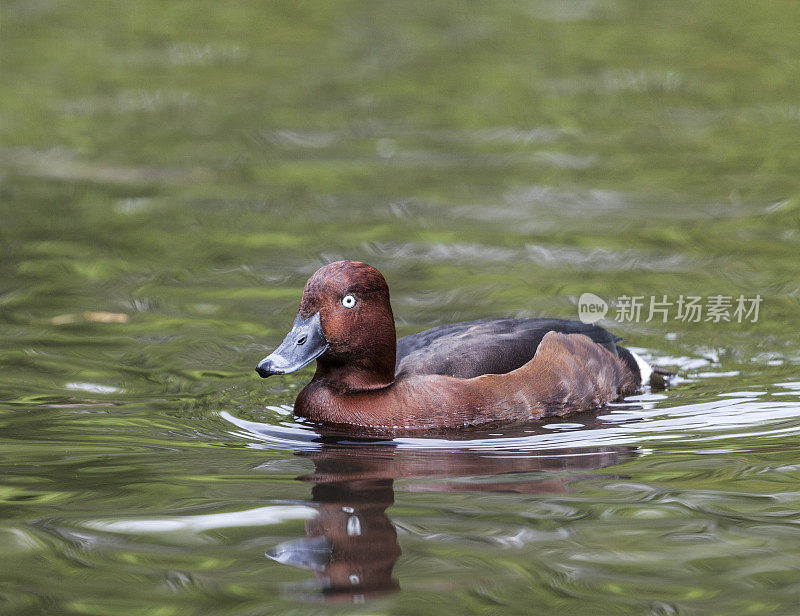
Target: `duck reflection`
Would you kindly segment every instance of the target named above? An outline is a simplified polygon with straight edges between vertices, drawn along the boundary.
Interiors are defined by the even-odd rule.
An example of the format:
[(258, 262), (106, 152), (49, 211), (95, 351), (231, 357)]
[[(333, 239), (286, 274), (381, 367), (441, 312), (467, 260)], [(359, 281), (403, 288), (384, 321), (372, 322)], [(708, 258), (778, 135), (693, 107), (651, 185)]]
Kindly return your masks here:
[(267, 552), (267, 556), (283, 563), (314, 570), (320, 582), (323, 593), (331, 597), (380, 593), (397, 589), (398, 585), (392, 577), (392, 570), (401, 553), (395, 528), (385, 511), (394, 501), (392, 479), (358, 479), (350, 481), (324, 481), (316, 484), (312, 491), (312, 499), (318, 510), (318, 515), (306, 523), (307, 537), (281, 544)]
[(321, 448), (295, 453), (313, 461), (315, 469), (312, 474), (298, 477), (301, 481), (313, 482), (312, 500), (319, 513), (306, 523), (306, 537), (283, 543), (267, 551), (267, 556), (279, 562), (315, 571), (318, 580), (316, 584), (326, 599), (354, 601), (400, 589), (391, 571), (401, 554), (396, 531), (386, 511), (394, 502), (394, 480), (409, 479), (399, 489), (406, 491), (506, 492), (532, 494), (568, 492), (570, 482), (589, 476), (586, 471), (612, 466), (633, 455), (633, 448), (619, 447), (580, 448), (542, 451), (512, 450), (494, 451), (400, 449), (390, 443), (357, 443), (325, 442)]

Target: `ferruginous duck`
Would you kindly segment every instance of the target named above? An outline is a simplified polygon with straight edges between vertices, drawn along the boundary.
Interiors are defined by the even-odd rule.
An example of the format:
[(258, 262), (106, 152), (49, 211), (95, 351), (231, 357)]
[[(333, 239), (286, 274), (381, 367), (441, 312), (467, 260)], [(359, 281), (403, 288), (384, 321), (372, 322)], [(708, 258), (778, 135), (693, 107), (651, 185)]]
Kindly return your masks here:
[(316, 371), (311, 381), (297, 396), (294, 414), (318, 423), (407, 430), (454, 428), (490, 423), (526, 421), (593, 409), (637, 391), (654, 370), (632, 352), (616, 344), (620, 339), (599, 326), (561, 319), (487, 319), (440, 326), (397, 340), (388, 286), (380, 272), (365, 263), (339, 260), (316, 271), (306, 284), (293, 327), (279, 347), (259, 363), (255, 371), (262, 377), (291, 373), (316, 360)]

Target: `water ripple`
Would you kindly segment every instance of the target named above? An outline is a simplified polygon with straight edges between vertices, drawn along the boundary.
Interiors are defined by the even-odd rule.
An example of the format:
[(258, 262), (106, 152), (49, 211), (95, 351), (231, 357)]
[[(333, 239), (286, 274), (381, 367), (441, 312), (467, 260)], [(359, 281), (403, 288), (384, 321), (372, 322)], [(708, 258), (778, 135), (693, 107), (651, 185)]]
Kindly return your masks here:
[[(744, 395), (721, 395), (714, 401), (672, 406), (667, 406), (669, 395), (648, 393), (629, 397), (623, 403), (611, 405), (604, 411), (574, 415), (566, 421), (524, 424), (488, 431), (463, 432), (452, 438), (401, 436), (375, 440), (369, 444), (384, 444), (388, 442), (400, 449), (483, 451), (497, 457), (504, 452), (544, 451), (581, 447), (637, 445), (666, 442), (683, 445), (733, 439), (750, 439), (756, 437), (760, 440), (800, 434), (800, 401), (745, 391)], [(236, 427), (230, 433), (249, 440), (253, 448), (303, 450), (321, 447), (325, 439), (312, 428), (299, 423), (285, 422), (277, 425), (250, 421), (239, 418), (227, 411), (220, 411), (220, 417)], [(797, 383), (777, 383), (776, 387), (796, 387)], [(348, 435), (338, 435), (344, 442), (348, 442)], [(287, 414), (290, 407), (280, 407)]]

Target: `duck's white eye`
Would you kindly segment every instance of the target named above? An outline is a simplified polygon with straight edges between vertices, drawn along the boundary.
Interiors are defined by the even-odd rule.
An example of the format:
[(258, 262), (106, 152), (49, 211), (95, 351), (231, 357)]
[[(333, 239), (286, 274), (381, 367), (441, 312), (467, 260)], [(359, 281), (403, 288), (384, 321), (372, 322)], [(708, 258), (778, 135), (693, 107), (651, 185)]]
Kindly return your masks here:
[(356, 302), (356, 298), (352, 295), (347, 295), (343, 297), (342, 301), (342, 305), (346, 308), (352, 308), (355, 306)]

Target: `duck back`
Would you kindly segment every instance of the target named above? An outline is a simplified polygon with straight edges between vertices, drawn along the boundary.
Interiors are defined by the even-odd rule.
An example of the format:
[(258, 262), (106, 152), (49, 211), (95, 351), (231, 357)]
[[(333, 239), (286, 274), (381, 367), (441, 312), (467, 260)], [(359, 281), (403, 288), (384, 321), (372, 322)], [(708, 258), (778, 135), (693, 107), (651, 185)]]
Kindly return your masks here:
[(440, 326), (398, 339), (397, 352), (396, 376), (425, 375), (441, 375), (459, 378), (471, 378), (487, 374), (505, 374), (520, 367), (532, 359), (544, 336), (551, 331), (567, 334), (578, 333), (583, 334), (615, 355), (620, 356), (617, 344), (621, 339), (601, 327), (572, 320), (541, 318), (516, 319), (512, 318), (484, 319)]

